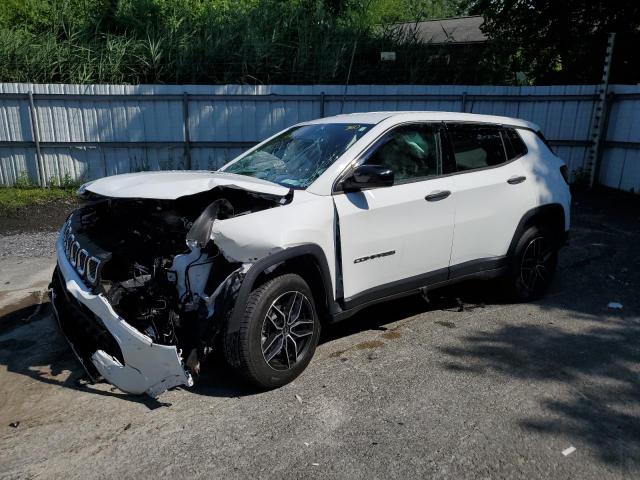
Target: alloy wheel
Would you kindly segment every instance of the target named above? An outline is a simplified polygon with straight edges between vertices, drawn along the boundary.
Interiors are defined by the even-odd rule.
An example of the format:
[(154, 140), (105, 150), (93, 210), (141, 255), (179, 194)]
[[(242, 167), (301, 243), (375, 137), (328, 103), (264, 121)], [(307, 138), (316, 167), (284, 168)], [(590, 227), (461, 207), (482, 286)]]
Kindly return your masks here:
[(547, 241), (544, 237), (540, 236), (531, 240), (524, 251), (521, 264), (521, 279), (523, 284), (528, 290), (533, 292), (549, 283), (553, 270), (552, 266), (554, 250), (549, 245)]
[(310, 346), (316, 320), (310, 300), (302, 293), (298, 291), (290, 291), (282, 294), (273, 301), (264, 318), (261, 333), (261, 347), (264, 360), (272, 368), (276, 370), (287, 370), (291, 368), (301, 359), (305, 356)]

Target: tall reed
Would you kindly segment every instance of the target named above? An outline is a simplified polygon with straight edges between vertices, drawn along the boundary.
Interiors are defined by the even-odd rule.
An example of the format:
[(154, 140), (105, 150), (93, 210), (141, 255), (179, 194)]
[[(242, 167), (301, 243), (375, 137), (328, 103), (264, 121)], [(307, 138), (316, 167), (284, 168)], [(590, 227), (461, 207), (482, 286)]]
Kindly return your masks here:
[[(453, 12), (455, 0), (290, 0), (39, 0), (2, 0), (17, 5), (24, 1), (33, 7), (25, 18), (14, 18), (16, 9), (0, 8), (0, 82), (124, 83), (344, 83), (353, 49), (356, 44), (351, 83), (474, 83), (488, 81), (493, 72), (478, 68), (484, 61), (479, 49), (447, 48), (421, 45), (412, 35), (398, 35), (397, 31), (379, 26), (385, 18), (406, 19), (412, 5), (430, 5)], [(397, 62), (380, 62), (380, 51), (397, 51)], [(429, 13), (423, 8), (411, 13), (420, 19)], [(405, 14), (399, 14), (388, 6), (393, 4), (406, 9)], [(381, 4), (391, 12), (372, 14)]]

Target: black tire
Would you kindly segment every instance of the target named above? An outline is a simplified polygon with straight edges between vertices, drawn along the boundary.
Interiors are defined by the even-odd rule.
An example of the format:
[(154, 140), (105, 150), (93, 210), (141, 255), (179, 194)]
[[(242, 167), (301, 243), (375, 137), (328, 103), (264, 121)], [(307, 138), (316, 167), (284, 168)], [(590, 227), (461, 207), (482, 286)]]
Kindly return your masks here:
[(509, 262), (508, 270), (503, 280), (509, 299), (518, 302), (526, 302), (540, 298), (548, 289), (553, 279), (557, 267), (558, 255), (558, 245), (557, 238), (549, 228), (542, 226), (530, 226), (522, 235), (518, 241)]
[[(238, 333), (234, 335), (225, 334), (223, 343), (226, 361), (248, 382), (261, 389), (268, 389), (282, 386), (292, 381), (306, 368), (314, 354), (320, 335), (320, 325), (311, 290), (303, 278), (295, 274), (284, 274), (268, 281), (252, 291), (248, 299)], [(300, 306), (298, 318), (289, 322), (298, 307), (298, 301)], [(280, 345), (280, 336), (283, 344), (277, 354), (270, 358)]]

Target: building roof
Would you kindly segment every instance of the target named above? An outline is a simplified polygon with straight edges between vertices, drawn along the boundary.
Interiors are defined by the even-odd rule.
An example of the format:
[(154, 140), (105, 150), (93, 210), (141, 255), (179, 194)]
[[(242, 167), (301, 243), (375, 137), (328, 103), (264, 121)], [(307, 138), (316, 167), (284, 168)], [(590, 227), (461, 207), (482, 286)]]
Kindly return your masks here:
[(487, 36), (480, 30), (484, 20), (482, 16), (466, 16), (464, 17), (457, 17), (418, 22), (411, 22), (395, 24), (395, 27), (405, 34), (411, 36), (415, 36), (419, 42), (434, 44), (459, 44), (482, 43), (487, 41)]

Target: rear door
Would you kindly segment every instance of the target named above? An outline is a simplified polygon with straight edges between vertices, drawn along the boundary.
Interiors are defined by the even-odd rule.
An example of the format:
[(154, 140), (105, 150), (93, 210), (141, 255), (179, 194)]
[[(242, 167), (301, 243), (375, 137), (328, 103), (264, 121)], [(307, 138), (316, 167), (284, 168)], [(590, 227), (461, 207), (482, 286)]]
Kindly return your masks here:
[(451, 277), (500, 266), (506, 253), (518, 223), (523, 216), (535, 203), (533, 186), (536, 180), (527, 168), (528, 156), (526, 146), (514, 129), (497, 125), (465, 123), (447, 123), (447, 129), (456, 164), (457, 173), (454, 184), (456, 210), (455, 231), (451, 255)]
[(426, 279), (437, 281), (446, 279), (453, 236), (454, 204), (451, 194), (453, 177), (441, 177), (450, 172), (453, 166), (443, 161), (441, 146), (444, 126), (438, 124), (411, 124), (398, 127), (388, 133), (366, 152), (360, 164), (384, 164), (395, 172), (395, 185), (356, 192), (333, 194), (338, 215), (344, 295), (348, 307), (360, 302), (404, 291), (424, 283)]

